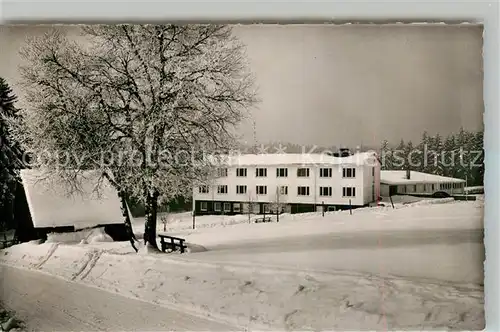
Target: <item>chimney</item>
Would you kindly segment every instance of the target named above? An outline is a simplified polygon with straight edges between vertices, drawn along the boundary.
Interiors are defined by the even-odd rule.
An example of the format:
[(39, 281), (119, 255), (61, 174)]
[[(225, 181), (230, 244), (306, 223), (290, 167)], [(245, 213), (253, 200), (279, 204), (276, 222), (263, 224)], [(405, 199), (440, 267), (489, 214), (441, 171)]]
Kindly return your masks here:
[(410, 180), (408, 179), (410, 179), (410, 174), (411, 174), (410, 170), (406, 170), (406, 179)]

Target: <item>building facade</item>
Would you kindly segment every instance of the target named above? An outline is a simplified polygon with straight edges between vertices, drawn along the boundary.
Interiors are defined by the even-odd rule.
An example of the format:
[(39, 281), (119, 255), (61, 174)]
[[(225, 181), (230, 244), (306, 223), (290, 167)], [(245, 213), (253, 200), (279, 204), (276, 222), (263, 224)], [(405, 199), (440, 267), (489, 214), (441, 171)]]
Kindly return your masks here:
[(282, 212), (294, 213), (341, 209), (353, 208), (365, 206), (377, 199), (376, 195), (379, 186), (380, 168), (375, 153), (361, 153), (345, 157), (339, 157), (317, 154), (282, 154), (242, 155), (223, 158), (224, 162), (219, 162), (217, 177), (193, 189), (193, 209), (197, 215), (208, 214), (230, 214), (251, 213), (260, 214)]
[(395, 170), (381, 170), (380, 189), (381, 187), (380, 195), (383, 197), (387, 197), (395, 195), (436, 195), (440, 194), (442, 196), (463, 194), (466, 182), (465, 180), (413, 171)]

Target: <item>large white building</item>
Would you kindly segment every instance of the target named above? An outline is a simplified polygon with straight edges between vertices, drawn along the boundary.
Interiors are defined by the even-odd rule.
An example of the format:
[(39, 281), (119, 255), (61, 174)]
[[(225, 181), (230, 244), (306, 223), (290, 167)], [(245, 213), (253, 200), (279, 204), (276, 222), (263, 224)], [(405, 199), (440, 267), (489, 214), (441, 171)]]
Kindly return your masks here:
[(382, 170), (380, 177), (380, 196), (385, 197), (396, 195), (437, 195), (444, 196), (464, 193), (465, 181), (466, 180), (413, 171), (395, 170)]
[(207, 183), (193, 189), (193, 206), (196, 214), (208, 214), (269, 213), (278, 210), (291, 213), (308, 212), (323, 209), (329, 210), (361, 207), (375, 201), (379, 187), (380, 167), (376, 154), (366, 152), (344, 157), (337, 157), (324, 154), (250, 154), (231, 156), (225, 156), (218, 161), (218, 176)]

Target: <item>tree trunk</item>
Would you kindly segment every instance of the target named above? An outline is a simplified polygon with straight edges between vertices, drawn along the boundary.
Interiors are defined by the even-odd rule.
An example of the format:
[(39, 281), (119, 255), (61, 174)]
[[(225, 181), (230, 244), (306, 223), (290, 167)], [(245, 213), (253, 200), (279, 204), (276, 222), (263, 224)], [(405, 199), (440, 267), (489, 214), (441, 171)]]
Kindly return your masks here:
[(123, 192), (119, 191), (118, 195), (120, 199), (121, 203), (121, 207), (122, 215), (124, 218), (124, 222), (127, 233), (128, 234), (131, 245), (136, 252), (138, 252), (138, 250), (136, 246), (134, 241), (138, 241), (133, 231), (130, 218), (126, 199), (127, 195)]
[(145, 225), (144, 240), (144, 244), (150, 248), (156, 251), (160, 251), (157, 245), (156, 238), (157, 215), (158, 201), (158, 195), (157, 191), (151, 195), (148, 191), (146, 198), (145, 211)]

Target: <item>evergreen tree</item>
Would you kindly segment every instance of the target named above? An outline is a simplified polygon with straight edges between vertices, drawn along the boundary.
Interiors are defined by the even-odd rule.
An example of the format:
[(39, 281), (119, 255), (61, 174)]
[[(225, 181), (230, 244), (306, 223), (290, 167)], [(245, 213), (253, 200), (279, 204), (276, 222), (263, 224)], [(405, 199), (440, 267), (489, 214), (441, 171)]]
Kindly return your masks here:
[(403, 139), (402, 138), (399, 144), (393, 152), (392, 155), (393, 155), (392, 160), (393, 161), (392, 165), (392, 169), (395, 170), (403, 170), (405, 165), (405, 147), (406, 147), (405, 143)]
[(456, 177), (458, 173), (458, 168), (456, 164), (455, 165), (456, 156), (459, 152), (456, 147), (455, 136), (451, 133), (446, 139), (444, 143), (444, 147), (443, 154), (440, 160), (443, 166), (443, 175), (450, 177)]
[(434, 137), (430, 138), (428, 154), (427, 167), (427, 172), (431, 174), (439, 175), (443, 175), (443, 166), (441, 162), (441, 158), (443, 150), (443, 144), (441, 135), (438, 132)]
[(426, 130), (422, 135), (421, 141), (418, 146), (419, 155), (418, 158), (419, 164), (416, 170), (422, 172), (426, 172), (428, 167), (427, 164), (427, 160), (428, 156), (427, 155), (429, 147), (429, 136)]
[(455, 161), (456, 175), (457, 178), (465, 179), (467, 175), (466, 166), (468, 162), (469, 157), (466, 152), (466, 148), (467, 134), (463, 127), (461, 127), (456, 137), (456, 145), (457, 153), (455, 157)]
[(18, 112), (14, 105), (17, 99), (12, 90), (5, 80), (0, 77), (0, 217), (0, 229), (11, 226), (13, 226), (13, 203), (16, 184), (18, 180), (18, 171), (21, 165), (22, 156), (19, 147), (11, 138), (9, 134), (9, 129), (7, 119), (18, 117)]
[(474, 154), (472, 162), (472, 176), (473, 180), (470, 185), (473, 186), (480, 186), (484, 185), (484, 149), (483, 140), (484, 135), (482, 131), (478, 131), (474, 136)]
[(389, 170), (393, 169), (393, 158), (391, 149), (387, 140), (383, 140), (380, 150), (380, 155), (382, 166), (381, 164), (381, 169), (384, 170)]
[(416, 162), (417, 164), (416, 157), (415, 149), (412, 142), (412, 141), (408, 141), (404, 149), (405, 162), (404, 166), (404, 170), (416, 170), (415, 168)]

